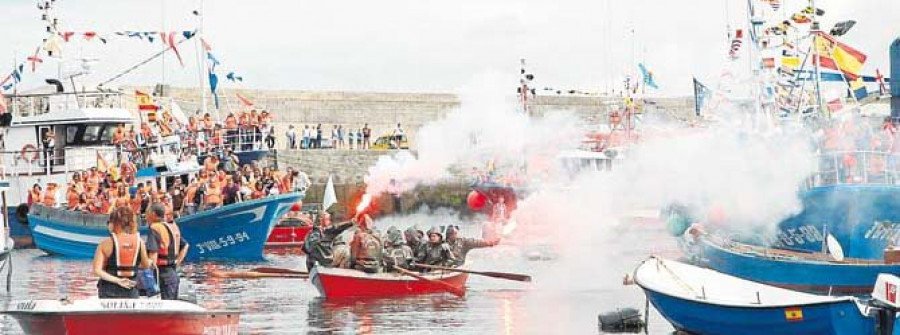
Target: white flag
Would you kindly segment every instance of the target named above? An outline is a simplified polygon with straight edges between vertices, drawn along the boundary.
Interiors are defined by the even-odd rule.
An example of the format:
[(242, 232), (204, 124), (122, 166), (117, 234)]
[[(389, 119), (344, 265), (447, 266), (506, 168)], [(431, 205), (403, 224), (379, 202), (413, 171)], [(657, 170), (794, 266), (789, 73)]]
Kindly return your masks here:
[(323, 210), (328, 210), (333, 204), (337, 203), (336, 194), (334, 188), (333, 180), (330, 174), (325, 189), (322, 202)]

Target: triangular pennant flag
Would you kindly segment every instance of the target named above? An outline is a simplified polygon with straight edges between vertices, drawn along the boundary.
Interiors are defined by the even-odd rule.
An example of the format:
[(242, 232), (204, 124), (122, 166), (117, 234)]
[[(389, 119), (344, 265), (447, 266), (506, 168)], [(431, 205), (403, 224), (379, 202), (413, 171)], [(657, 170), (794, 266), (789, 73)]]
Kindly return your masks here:
[(211, 52), (207, 52), (207, 57), (210, 61), (213, 66), (214, 67), (218, 65), (220, 65), (220, 63), (217, 59)]
[(201, 43), (205, 51), (209, 52), (211, 51), (211, 47), (206, 41), (206, 40), (201, 37)]
[(241, 95), (240, 93), (236, 93), (236, 95), (238, 99), (244, 106), (249, 107), (251, 107), (255, 104), (246, 98)]
[(242, 83), (243, 78), (240, 76), (236, 76), (234, 72), (229, 72), (226, 76), (227, 79), (233, 82), (237, 81), (241, 81)]
[(659, 88), (655, 82), (654, 77), (652, 72), (647, 70), (645, 66), (641, 63), (638, 64), (640, 65), (638, 65), (643, 77), (643, 81), (645, 85), (651, 87), (655, 89), (659, 89)]
[(333, 178), (330, 174), (329, 178), (326, 184), (323, 196), (322, 205), (324, 210), (328, 210), (331, 206), (337, 203), (336, 194), (334, 187)]
[(86, 32), (82, 34), (84, 35), (85, 40), (90, 40), (97, 36), (96, 32)]
[(11, 89), (14, 85), (11, 83), (9, 84), (1, 86), (3, 87), (3, 90), (7, 91)]
[(196, 34), (192, 31), (183, 31), (182, 34), (183, 35), (185, 39), (189, 39), (193, 37)]
[(174, 52), (179, 62), (182, 67), (184, 66), (181, 56), (176, 47), (175, 38), (175, 36), (176, 32), (174, 31), (169, 33), (168, 39), (168, 43), (170, 47)]
[(61, 35), (63, 38), (64, 42), (69, 42), (70, 38), (76, 33), (69, 31), (61, 33)]

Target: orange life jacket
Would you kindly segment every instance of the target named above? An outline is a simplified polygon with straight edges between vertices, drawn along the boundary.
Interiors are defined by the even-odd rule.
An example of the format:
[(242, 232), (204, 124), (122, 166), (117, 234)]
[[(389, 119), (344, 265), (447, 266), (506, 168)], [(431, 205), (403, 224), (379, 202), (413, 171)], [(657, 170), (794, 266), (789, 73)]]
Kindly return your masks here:
[(137, 234), (128, 234), (122, 233), (120, 234), (112, 234), (114, 264), (108, 264), (108, 268), (116, 273), (114, 275), (121, 277), (134, 277), (136, 273), (137, 264), (141, 246), (140, 236)]
[(154, 230), (160, 237), (158, 256), (156, 262), (157, 266), (166, 266), (175, 265), (178, 253), (180, 252), (180, 247), (181, 235), (180, 230), (177, 225), (168, 223), (159, 222), (151, 224), (150, 229)]
[(43, 201), (43, 205), (47, 206), (48, 207), (54, 207), (56, 204), (56, 189), (54, 188), (49, 188), (49, 186), (47, 190), (44, 194)]

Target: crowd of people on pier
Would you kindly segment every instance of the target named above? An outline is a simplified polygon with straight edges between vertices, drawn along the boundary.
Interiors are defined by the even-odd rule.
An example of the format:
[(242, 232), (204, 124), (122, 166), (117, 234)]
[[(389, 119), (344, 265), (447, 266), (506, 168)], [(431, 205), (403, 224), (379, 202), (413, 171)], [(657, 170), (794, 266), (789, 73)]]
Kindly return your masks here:
[[(330, 130), (320, 123), (299, 126), (289, 125), (285, 133), (286, 147), (290, 149), (326, 149), (366, 150), (374, 149), (373, 145), (378, 137), (373, 138), (372, 128), (366, 122), (361, 128), (345, 127), (341, 124), (333, 124)], [(406, 134), (401, 124), (399, 123), (386, 135), (389, 143), (389, 148), (401, 148), (406, 138)]]
[(436, 267), (457, 267), (464, 264), (469, 250), (480, 248), (491, 247), (499, 244), (499, 239), (486, 240), (461, 237), (459, 227), (453, 225), (433, 227), (426, 232), (414, 226), (402, 231), (393, 225), (383, 233), (376, 228), (372, 219), (367, 213), (345, 222), (333, 224), (328, 212), (321, 212), (319, 223), (307, 236), (303, 245), (303, 250), (307, 255), (307, 268), (311, 270), (315, 266), (355, 269), (368, 273), (376, 273), (407, 270), (427, 271)]

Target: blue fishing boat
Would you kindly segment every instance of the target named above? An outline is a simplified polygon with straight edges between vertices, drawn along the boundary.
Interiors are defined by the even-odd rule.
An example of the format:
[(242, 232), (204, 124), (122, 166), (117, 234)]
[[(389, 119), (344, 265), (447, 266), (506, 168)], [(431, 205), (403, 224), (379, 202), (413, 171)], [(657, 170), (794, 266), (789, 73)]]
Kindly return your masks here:
[[(184, 237), (191, 245), (186, 259), (190, 261), (197, 260), (221, 260), (254, 261), (264, 260), (263, 253), (264, 244), (279, 218), (283, 216), (291, 206), (302, 198), (302, 193), (288, 193), (229, 205), (182, 217), (176, 220)], [(109, 215), (88, 214), (34, 205), (28, 216), (36, 246), (48, 253), (77, 258), (92, 258), (98, 243), (109, 235), (107, 224)], [(140, 233), (146, 237), (147, 227), (141, 226)]]
[(734, 277), (711, 270), (683, 263), (652, 257), (643, 262), (634, 272), (635, 283), (643, 289), (648, 299), (664, 318), (678, 330), (699, 334), (783, 334), (788, 335), (819, 334), (852, 334), (856, 335), (875, 334), (875, 317), (868, 317), (871, 308), (854, 297), (821, 296), (788, 290)]
[(704, 235), (697, 238), (692, 247), (688, 249), (693, 260), (698, 264), (726, 274), (784, 288), (811, 292), (830, 293), (862, 294), (870, 292), (880, 273), (900, 275), (900, 263), (889, 264), (882, 260), (872, 260), (840, 257), (840, 261), (828, 253), (800, 251), (761, 247), (726, 239), (711, 235)]

